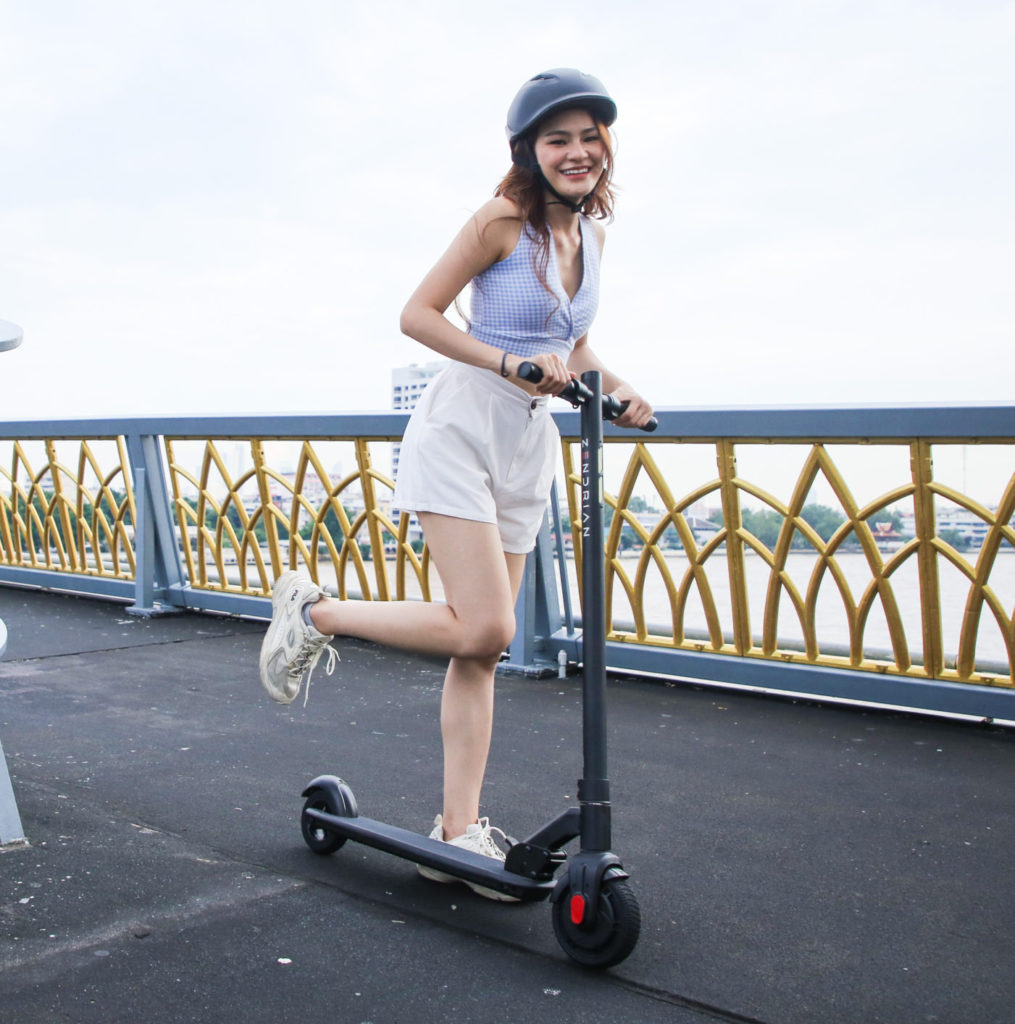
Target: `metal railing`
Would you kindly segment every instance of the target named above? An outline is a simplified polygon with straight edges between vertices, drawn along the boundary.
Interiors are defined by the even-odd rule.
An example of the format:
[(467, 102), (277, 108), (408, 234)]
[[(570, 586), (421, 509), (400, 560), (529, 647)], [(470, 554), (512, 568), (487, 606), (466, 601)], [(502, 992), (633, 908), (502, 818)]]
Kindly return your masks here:
[[(1015, 719), (1015, 583), (1010, 578), (1015, 567), (1015, 406), (974, 406), (668, 410), (659, 414), (660, 428), (650, 439), (606, 426), (608, 664), (621, 670), (1008, 720)], [(441, 588), (410, 517), (389, 512), (390, 478), (378, 465), (405, 428), (405, 413), (0, 423), (0, 580), (130, 600), (141, 615), (183, 608), (267, 617), (271, 583), (284, 568), (303, 567), (339, 597), (374, 600), (437, 599)], [(558, 657), (582, 659), (574, 549), (578, 549), (577, 413), (554, 413), (563, 438), (559, 479), (566, 511), (556, 501), (529, 563), (509, 662), (530, 672), (556, 667)], [(974, 496), (963, 478), (935, 480), (933, 459), (961, 452), (979, 455)], [(937, 524), (945, 507), (977, 524), (972, 551)]]

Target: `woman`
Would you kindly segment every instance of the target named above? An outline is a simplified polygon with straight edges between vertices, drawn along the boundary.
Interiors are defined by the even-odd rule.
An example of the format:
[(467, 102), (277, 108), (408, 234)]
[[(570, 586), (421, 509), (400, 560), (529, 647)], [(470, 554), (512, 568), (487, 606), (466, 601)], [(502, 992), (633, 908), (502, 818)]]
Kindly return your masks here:
[[(273, 591), (274, 615), (261, 651), (261, 678), (272, 698), (287, 704), (297, 696), (302, 678), (327, 648), (329, 675), (336, 655), (326, 644), (334, 635), (349, 636), (450, 658), (441, 704), (444, 769), (443, 808), (431, 837), (503, 860), (487, 818), (479, 819), (480, 796), (491, 738), (495, 667), (515, 633), (514, 608), (526, 560), (545, 515), (559, 438), (547, 404), (573, 376), (594, 368), (603, 374), (603, 390), (630, 404), (618, 424), (637, 428), (649, 420), (653, 409), (625, 382), (605, 368), (588, 345), (588, 328), (596, 311), (603, 230), (594, 220), (612, 216), (612, 152), (609, 132), (617, 107), (597, 78), (571, 69), (558, 69), (533, 77), (517, 94), (507, 117), (512, 166), (491, 199), (468, 222), (410, 298), (400, 318), (403, 332), (453, 361), (427, 389), (412, 416), (403, 440), (393, 506), (416, 513), (445, 590), (446, 604), (347, 602), (327, 598), (312, 581), (291, 571), (280, 576)], [(474, 286), (468, 333), (449, 322), (445, 313), (469, 282)], [(535, 386), (517, 377), (523, 360), (538, 364), (544, 376)], [(455, 881), (449, 876), (420, 866), (421, 874), (439, 881)], [(500, 899), (509, 897), (470, 883), (481, 894)]]

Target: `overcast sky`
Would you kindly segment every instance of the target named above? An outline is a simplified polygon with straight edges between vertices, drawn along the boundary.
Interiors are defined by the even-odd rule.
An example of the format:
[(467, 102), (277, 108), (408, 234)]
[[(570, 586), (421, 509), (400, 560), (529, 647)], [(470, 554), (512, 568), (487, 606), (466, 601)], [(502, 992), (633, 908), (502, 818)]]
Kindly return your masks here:
[(602, 304), (589, 341), (605, 361), (637, 385), (657, 406), (1011, 400), (1015, 317), (1015, 142), (1015, 3), (998, 0), (632, 0), (573, 4), (355, 0), (172, 0), (0, 0), (0, 316), (24, 328), (23, 348), (0, 356), (0, 418), (378, 409), (389, 407), (391, 367), (434, 357), (397, 330), (404, 300), (473, 210), (488, 198), (508, 163), (503, 126), (508, 103), (525, 78), (552, 66), (576, 66), (600, 76), (619, 104), (617, 178), (622, 190), (604, 254)]

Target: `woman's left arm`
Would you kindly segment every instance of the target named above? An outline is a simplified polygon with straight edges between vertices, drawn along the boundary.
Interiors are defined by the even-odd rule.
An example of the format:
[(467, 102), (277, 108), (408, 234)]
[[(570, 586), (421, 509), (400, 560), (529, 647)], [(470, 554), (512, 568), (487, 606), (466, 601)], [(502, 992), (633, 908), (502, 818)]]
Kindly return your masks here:
[(651, 418), (653, 411), (652, 406), (633, 389), (628, 383), (606, 368), (599, 358), (588, 345), (588, 335), (577, 340), (567, 362), (568, 370), (578, 376), (589, 370), (598, 370), (602, 376), (603, 393), (611, 394), (619, 400), (629, 402), (628, 408), (616, 421), (620, 427), (641, 427)]

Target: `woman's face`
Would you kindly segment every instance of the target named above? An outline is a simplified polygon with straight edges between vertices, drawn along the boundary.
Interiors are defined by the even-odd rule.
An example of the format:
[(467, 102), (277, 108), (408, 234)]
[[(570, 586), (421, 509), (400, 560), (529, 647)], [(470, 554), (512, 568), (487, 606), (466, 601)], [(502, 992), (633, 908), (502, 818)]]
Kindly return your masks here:
[(553, 115), (538, 126), (534, 142), (535, 156), (546, 179), (556, 191), (566, 198), (578, 201), (593, 191), (603, 169), (606, 151), (595, 121), (586, 110), (570, 109)]

